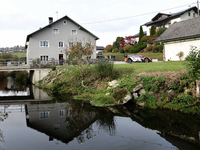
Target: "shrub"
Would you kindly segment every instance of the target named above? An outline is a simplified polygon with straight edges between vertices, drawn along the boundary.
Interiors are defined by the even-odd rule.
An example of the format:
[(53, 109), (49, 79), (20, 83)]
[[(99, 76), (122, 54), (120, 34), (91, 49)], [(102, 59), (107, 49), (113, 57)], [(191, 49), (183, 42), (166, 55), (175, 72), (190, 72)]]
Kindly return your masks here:
[(125, 52), (125, 53), (129, 53), (129, 52), (132, 46), (133, 47), (132, 45), (127, 45), (123, 48)]
[(107, 53), (112, 46), (113, 45), (108, 45), (104, 48), (104, 52)]
[(97, 74), (100, 78), (110, 77), (111, 79), (114, 75), (114, 66), (112, 62), (105, 59), (100, 59), (95, 66), (95, 70)]
[(186, 64), (186, 68), (188, 72), (189, 73), (192, 80), (194, 80), (199, 79), (200, 73), (200, 50), (198, 49), (196, 48), (198, 47), (192, 46), (191, 47), (190, 51), (188, 55), (185, 59), (186, 61), (185, 66)]
[(131, 48), (129, 52), (132, 53), (137, 53), (141, 51), (142, 49), (146, 48), (146, 44), (144, 43), (139, 43), (137, 44), (132, 47)]
[(176, 56), (178, 56), (181, 62), (182, 57), (184, 56), (184, 52), (180, 51)]
[(120, 49), (120, 53), (125, 53), (122, 47)]
[(151, 36), (155, 35), (156, 31), (154, 30), (156, 29), (154, 25), (152, 25), (150, 31), (150, 36)]
[(165, 28), (159, 28), (156, 34), (156, 37), (158, 37), (168, 28), (163, 27)]
[(113, 47), (112, 47), (108, 49), (108, 52), (112, 52)]
[(151, 51), (153, 48), (153, 46), (148, 46), (147, 49), (147, 51)]
[(162, 53), (163, 53), (163, 49), (164, 47), (165, 46), (161, 45), (159, 47), (159, 52)]
[(155, 108), (156, 106), (156, 98), (148, 93), (144, 93), (146, 94), (142, 94), (137, 100), (136, 103), (142, 102), (146, 102), (146, 106)]
[(188, 79), (188, 75), (186, 74), (180, 74), (179, 79), (181, 80)]
[(149, 36), (146, 36), (146, 35), (142, 37), (141, 40), (143, 42), (147, 42), (149, 38)]
[(118, 48), (115, 48), (113, 49), (112, 50), (113, 53), (118, 52)]
[(51, 66), (52, 71), (56, 70), (56, 66), (54, 65)]
[(154, 53), (158, 52), (159, 51), (159, 47), (158, 46), (154, 46), (152, 49)]

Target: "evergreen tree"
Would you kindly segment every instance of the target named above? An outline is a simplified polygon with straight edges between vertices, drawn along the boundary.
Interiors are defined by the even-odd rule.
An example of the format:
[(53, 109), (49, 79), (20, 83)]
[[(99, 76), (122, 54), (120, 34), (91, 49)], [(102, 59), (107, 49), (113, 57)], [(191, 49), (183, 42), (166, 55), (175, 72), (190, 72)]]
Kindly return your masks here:
[(115, 42), (113, 42), (113, 49), (116, 48), (118, 48), (119, 50), (120, 45), (120, 41), (121, 43), (120, 39), (124, 38), (122, 37), (117, 37)]
[(155, 32), (156, 29), (154, 25), (152, 25), (150, 31), (150, 36), (151, 36), (155, 35), (156, 31)]
[(141, 25), (140, 27), (139, 38), (139, 43), (141, 43), (141, 39), (144, 35), (143, 29)]

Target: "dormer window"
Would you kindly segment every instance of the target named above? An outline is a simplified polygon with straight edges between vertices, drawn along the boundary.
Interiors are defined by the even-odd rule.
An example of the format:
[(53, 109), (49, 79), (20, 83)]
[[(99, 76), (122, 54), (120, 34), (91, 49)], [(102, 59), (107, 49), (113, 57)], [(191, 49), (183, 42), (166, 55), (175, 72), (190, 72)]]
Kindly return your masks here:
[(57, 29), (53, 29), (53, 33), (56, 34), (60, 33), (59, 32), (59, 30)]
[(77, 33), (77, 31), (76, 30), (72, 30), (72, 35), (76, 35)]

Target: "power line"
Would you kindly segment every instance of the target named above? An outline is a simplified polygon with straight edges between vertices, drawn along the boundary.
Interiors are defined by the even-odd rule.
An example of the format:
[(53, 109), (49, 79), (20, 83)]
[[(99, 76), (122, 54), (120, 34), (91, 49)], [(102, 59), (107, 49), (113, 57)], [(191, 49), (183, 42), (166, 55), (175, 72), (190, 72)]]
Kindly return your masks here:
[(101, 23), (115, 21), (127, 19), (136, 17), (143, 16), (155, 13), (162, 11), (164, 11), (178, 8), (183, 7), (194, 4), (196, 4), (196, 2), (193, 2), (195, 3), (191, 3), (186, 5), (179, 6), (172, 8), (170, 8), (162, 10), (152, 12), (138, 15), (125, 17), (121, 18), (112, 19), (108, 20), (105, 20), (93, 22), (85, 23), (81, 23), (82, 25), (85, 24), (90, 24)]

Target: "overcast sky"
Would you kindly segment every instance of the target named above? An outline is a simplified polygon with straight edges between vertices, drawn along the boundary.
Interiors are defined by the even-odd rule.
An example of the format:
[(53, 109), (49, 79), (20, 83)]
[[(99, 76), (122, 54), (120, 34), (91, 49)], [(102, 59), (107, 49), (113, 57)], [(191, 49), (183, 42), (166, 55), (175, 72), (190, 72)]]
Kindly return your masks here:
[[(159, 12), (168, 13), (172, 13), (180, 11), (188, 8), (193, 6), (197, 6), (197, 0), (129, 0), (0, 0), (0, 47), (11, 47), (15, 45), (25, 45), (26, 37), (29, 34), (48, 24), (48, 17), (52, 17), (56, 20), (66, 15), (84, 27), (95, 35), (100, 38), (97, 42), (97, 46), (105, 46), (114, 42), (117, 36), (123, 36), (123, 37), (139, 33), (139, 26), (149, 21)], [(144, 32), (146, 27), (143, 27)]]

